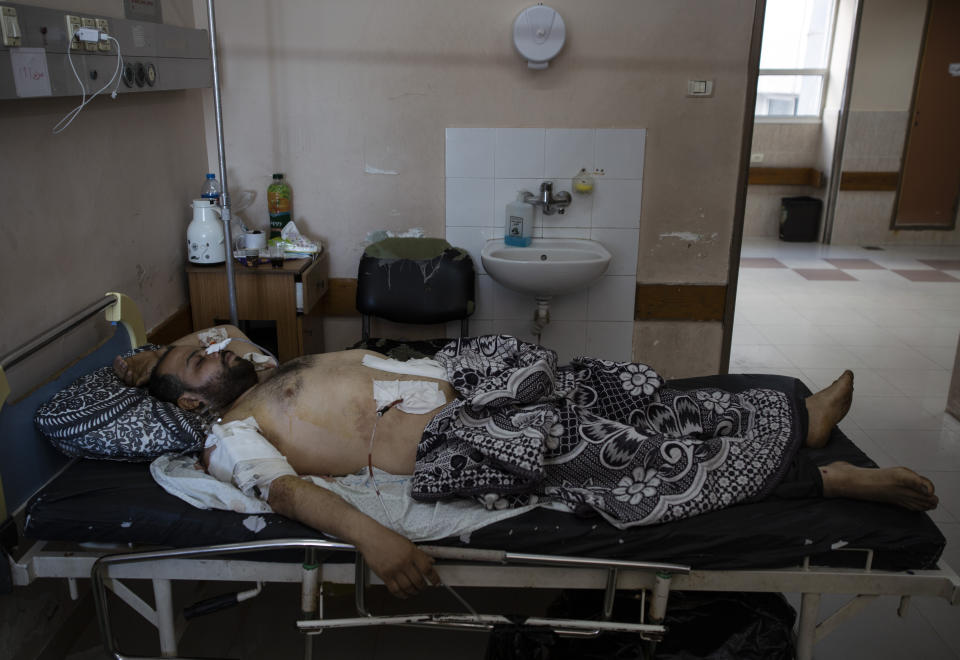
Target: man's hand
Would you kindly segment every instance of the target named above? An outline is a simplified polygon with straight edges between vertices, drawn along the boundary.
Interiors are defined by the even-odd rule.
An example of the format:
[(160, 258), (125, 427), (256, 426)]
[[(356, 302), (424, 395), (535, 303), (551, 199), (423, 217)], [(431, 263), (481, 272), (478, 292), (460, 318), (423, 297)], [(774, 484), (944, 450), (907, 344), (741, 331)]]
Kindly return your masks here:
[(434, 559), (422, 551), (407, 539), (385, 528), (381, 527), (375, 538), (364, 539), (357, 547), (370, 567), (382, 580), (392, 594), (399, 598), (416, 595), (430, 584), (439, 585), (441, 581), (433, 566)]
[(393, 595), (401, 598), (418, 593), (429, 583), (439, 585), (441, 581), (433, 566), (434, 560), (404, 537), (385, 527), (356, 509), (332, 492), (294, 476), (284, 475), (273, 481), (269, 488), (268, 502), (276, 512), (343, 540), (355, 546), (375, 573), (380, 577)]
[(124, 358), (117, 356), (114, 360), (112, 366), (115, 375), (128, 386), (140, 387), (148, 383), (151, 375), (159, 360), (159, 353), (155, 351), (144, 351)]

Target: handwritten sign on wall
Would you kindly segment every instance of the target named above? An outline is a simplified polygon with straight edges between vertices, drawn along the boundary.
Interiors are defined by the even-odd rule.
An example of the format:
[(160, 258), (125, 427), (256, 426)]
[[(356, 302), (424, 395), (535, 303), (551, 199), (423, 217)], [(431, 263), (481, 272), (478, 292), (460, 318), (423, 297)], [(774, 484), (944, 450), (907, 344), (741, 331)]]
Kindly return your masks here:
[(52, 96), (51, 86), (45, 51), (43, 48), (13, 48), (9, 51), (16, 91), (19, 97)]

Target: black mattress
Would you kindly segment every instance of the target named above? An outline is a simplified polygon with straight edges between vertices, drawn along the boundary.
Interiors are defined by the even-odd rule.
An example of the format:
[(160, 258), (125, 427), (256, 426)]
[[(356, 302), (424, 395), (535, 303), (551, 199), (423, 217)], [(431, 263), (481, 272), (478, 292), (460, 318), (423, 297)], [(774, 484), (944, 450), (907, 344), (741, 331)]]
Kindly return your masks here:
[[(922, 569), (934, 566), (946, 543), (943, 535), (927, 515), (886, 504), (842, 499), (768, 499), (669, 523), (618, 530), (598, 517), (583, 518), (552, 510), (535, 510), (473, 532), (468, 539), (450, 538), (433, 544), (550, 554), (616, 558), (679, 563), (698, 569), (734, 569), (796, 566), (808, 554), (814, 564), (837, 566), (863, 565), (864, 554), (834, 550), (838, 546), (874, 549), (874, 568), (892, 570)], [(223, 511), (200, 510), (167, 493), (151, 479), (147, 465), (83, 460), (76, 462), (28, 503), (24, 535), (50, 541), (128, 543), (156, 546), (189, 547), (278, 538), (325, 538), (316, 531), (278, 515), (264, 515), (267, 526), (256, 533), (242, 524), (249, 515)], [(728, 375), (669, 382), (673, 388), (719, 387), (733, 392), (755, 387), (769, 387), (789, 393), (799, 401), (810, 393), (799, 380), (780, 376)], [(818, 466), (842, 459), (859, 466), (876, 466), (837, 428), (825, 449), (803, 449)]]

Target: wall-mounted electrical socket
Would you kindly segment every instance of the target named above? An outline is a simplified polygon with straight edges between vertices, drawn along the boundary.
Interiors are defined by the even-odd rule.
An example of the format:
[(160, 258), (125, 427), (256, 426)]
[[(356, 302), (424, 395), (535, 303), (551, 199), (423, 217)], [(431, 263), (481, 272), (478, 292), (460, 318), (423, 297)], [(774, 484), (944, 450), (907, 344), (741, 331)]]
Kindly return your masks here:
[(713, 80), (702, 80), (688, 80), (687, 89), (687, 97), (713, 97)]
[[(82, 18), (82, 24), (84, 28), (88, 28), (96, 31), (97, 28), (95, 19), (91, 18)], [(96, 51), (98, 42), (83, 42), (84, 49), (88, 51)]]
[[(96, 29), (98, 30), (103, 34), (110, 34), (109, 24), (107, 19), (95, 19)], [(112, 47), (110, 40), (100, 40), (97, 45), (100, 51), (110, 51)]]
[(764, 158), (764, 153), (751, 153), (750, 160), (751, 163), (759, 163), (763, 162)]
[(70, 42), (70, 50), (80, 50), (82, 47), (82, 43), (79, 38), (80, 37), (75, 36), (76, 31), (83, 27), (82, 19), (78, 16), (66, 15), (67, 38)]
[(2, 30), (3, 45), (13, 47), (21, 45), (21, 32), (17, 17), (16, 9), (11, 7), (2, 7), (0, 13), (0, 26)]

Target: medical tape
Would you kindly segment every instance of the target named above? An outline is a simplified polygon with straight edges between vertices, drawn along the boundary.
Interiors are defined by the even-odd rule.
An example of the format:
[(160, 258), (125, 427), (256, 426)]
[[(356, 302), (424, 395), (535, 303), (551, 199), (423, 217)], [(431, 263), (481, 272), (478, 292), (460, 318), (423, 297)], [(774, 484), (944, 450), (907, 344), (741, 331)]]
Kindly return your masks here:
[(210, 354), (222, 351), (231, 343), (231, 339), (227, 338), (222, 341), (209, 345), (205, 350), (205, 354), (209, 355)]
[(281, 476), (297, 474), (278, 450), (262, 436), (253, 416), (223, 424), (215, 424), (206, 439), (205, 448), (216, 446), (209, 458), (208, 472), (220, 481), (235, 484), (244, 494), (267, 500), (271, 483)]
[[(239, 357), (252, 363), (257, 371), (263, 370), (267, 368), (277, 366), (278, 362), (269, 351), (248, 340), (239, 340), (242, 342), (246, 342), (264, 352), (262, 353), (250, 352), (243, 354), (239, 354)], [(222, 341), (209, 345), (205, 350), (205, 355), (221, 352), (235, 340), (232, 338), (227, 338)]]

